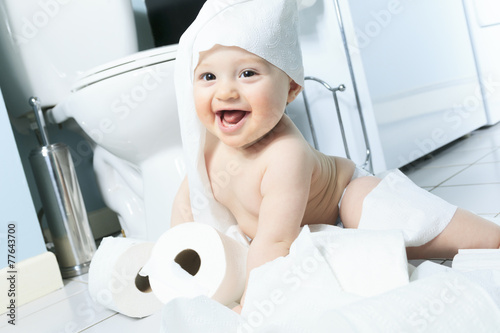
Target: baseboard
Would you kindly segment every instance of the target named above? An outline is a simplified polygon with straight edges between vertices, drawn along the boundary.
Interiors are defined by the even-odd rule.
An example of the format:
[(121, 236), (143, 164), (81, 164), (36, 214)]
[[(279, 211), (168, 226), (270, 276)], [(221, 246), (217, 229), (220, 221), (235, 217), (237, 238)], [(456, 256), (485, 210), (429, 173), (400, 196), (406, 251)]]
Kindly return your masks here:
[(55, 255), (48, 251), (37, 256), (21, 261), (15, 265), (15, 269), (10, 269), (8, 266), (0, 270), (0, 314), (7, 312), (9, 306), (14, 299), (16, 308), (50, 293), (63, 287), (63, 283), (61, 275)]

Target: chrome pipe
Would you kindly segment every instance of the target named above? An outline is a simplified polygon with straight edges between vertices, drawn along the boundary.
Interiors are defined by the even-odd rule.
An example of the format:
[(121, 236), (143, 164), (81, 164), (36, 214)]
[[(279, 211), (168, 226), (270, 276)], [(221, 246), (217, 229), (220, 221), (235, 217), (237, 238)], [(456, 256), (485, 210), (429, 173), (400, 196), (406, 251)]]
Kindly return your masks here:
[[(321, 85), (332, 93), (336, 110), (338, 120), (344, 147), (347, 159), (351, 159), (350, 155), (343, 122), (338, 101), (337, 94), (336, 96), (337, 91), (343, 92), (346, 88), (345, 85), (341, 84), (337, 87), (333, 88), (326, 82), (318, 78), (310, 76), (307, 76), (303, 79), (307, 80), (311, 80), (320, 83)], [(310, 113), (310, 109), (308, 100), (304, 88), (303, 95), (306, 112), (310, 126), (314, 144), (316, 149), (318, 149), (318, 145), (315, 131), (314, 127)]]
[(358, 110), (361, 125), (366, 149), (366, 153), (365, 160), (363, 166), (368, 167), (370, 172), (373, 173), (373, 166), (371, 154), (371, 150), (368, 138), (365, 122), (363, 114), (357, 86), (350, 54), (346, 36), (345, 33), (344, 25), (340, 8), (339, 0), (334, 0), (338, 23), (343, 43), (345, 53), (352, 82), (355, 96), (356, 103)]

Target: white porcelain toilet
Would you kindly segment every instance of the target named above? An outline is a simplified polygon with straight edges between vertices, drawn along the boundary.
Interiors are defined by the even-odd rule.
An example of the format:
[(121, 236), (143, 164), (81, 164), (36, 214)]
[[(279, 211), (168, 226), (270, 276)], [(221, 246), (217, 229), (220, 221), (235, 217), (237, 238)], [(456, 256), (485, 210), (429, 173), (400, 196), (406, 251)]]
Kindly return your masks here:
[(183, 177), (182, 146), (180, 136), (173, 82), (175, 46), (167, 46), (137, 53), (137, 40), (131, 3), (127, 0), (1, 0), (0, 5), (0, 21), (4, 24), (0, 29), (0, 80), (11, 119), (17, 119), (29, 113), (28, 99), (32, 96), (39, 96), (50, 120), (59, 123), (73, 117), (94, 146), (94, 168), (105, 203), (118, 214), (121, 225), (127, 237), (149, 240), (156, 240), (169, 226), (172, 200)]
[(73, 86), (73, 93), (66, 98), (49, 111), (49, 119), (58, 124), (72, 117), (96, 145), (94, 152), (94, 169), (106, 205), (116, 212), (126, 236), (140, 239), (155, 240), (169, 227), (172, 202), (184, 175), (182, 145), (176, 105), (173, 77), (175, 46), (165, 46), (137, 53), (93, 69)]

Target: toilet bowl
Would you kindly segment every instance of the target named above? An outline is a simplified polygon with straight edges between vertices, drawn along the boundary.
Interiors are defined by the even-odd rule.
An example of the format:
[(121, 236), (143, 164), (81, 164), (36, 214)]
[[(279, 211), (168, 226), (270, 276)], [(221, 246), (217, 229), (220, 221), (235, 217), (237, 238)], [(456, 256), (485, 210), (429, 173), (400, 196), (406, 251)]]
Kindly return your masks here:
[(184, 175), (182, 145), (175, 98), (173, 75), (176, 46), (165, 46), (137, 53), (94, 68), (86, 73), (73, 85), (72, 93), (48, 112), (48, 117), (52, 122), (61, 123), (72, 117), (95, 145), (93, 162), (100, 190), (107, 206), (117, 213), (124, 233), (128, 237), (155, 241), (169, 227), (172, 202)]

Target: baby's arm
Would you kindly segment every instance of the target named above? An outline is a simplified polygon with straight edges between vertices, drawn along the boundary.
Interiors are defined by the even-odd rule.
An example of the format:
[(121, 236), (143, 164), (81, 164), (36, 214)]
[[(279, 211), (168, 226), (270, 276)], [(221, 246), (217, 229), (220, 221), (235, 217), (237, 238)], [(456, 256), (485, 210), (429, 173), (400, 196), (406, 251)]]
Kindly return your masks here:
[(189, 189), (187, 176), (186, 176), (180, 186), (173, 203), (171, 217), (171, 228), (179, 224), (186, 222), (190, 222), (194, 221), (191, 208), (189, 193)]
[[(275, 149), (261, 182), (261, 190), (262, 200), (259, 212), (257, 232), (251, 243), (247, 260), (247, 282), (251, 270), (277, 258), (288, 254), (291, 245), (298, 235), (308, 200), (313, 166), (310, 156), (307, 152), (285, 144)], [(243, 306), (244, 296), (241, 303)]]

